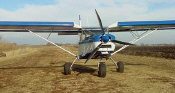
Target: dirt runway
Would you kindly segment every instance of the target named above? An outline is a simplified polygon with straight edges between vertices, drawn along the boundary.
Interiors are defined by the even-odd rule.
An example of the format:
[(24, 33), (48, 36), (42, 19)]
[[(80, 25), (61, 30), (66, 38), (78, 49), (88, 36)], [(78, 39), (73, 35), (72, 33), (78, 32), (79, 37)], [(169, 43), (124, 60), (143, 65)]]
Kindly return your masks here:
[[(99, 60), (93, 60), (89, 61), (85, 66), (84, 63), (85, 60), (78, 60), (74, 67), (75, 71), (72, 71), (72, 74), (65, 76), (63, 73), (63, 67), (62, 67), (65, 62), (71, 62), (75, 58), (66, 53), (52, 46), (44, 46), (40, 48), (38, 47), (29, 47), (10, 51), (6, 52), (7, 56), (0, 58), (0, 93), (175, 93), (175, 60), (160, 58), (151, 57), (137, 56), (126, 55), (118, 54), (112, 57), (117, 61), (121, 61), (125, 62), (125, 73), (117, 73), (115, 67), (109, 59), (106, 63), (107, 65), (107, 75), (104, 79), (97, 76), (97, 64)], [(77, 48), (73, 47), (63, 46), (66, 48), (76, 53)]]

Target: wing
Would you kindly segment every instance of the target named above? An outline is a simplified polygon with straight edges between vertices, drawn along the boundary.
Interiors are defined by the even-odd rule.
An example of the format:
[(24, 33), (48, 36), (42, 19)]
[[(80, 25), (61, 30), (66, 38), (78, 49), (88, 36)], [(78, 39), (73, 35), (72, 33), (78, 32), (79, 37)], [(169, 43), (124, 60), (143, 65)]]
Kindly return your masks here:
[(160, 30), (175, 29), (175, 20), (170, 20), (166, 21), (137, 21), (123, 22), (119, 22), (109, 26), (109, 28), (108, 26), (110, 32), (119, 32), (134, 31), (139, 31), (152, 30), (156, 29)]
[(66, 34), (66, 36), (68, 32), (68, 35), (72, 35), (73, 34), (78, 33), (79, 29), (80, 29), (82, 28), (77, 25), (73, 23), (75, 22), (25, 22), (9, 21), (0, 21), (0, 32), (29, 32), (48, 42), (52, 44), (66, 52), (76, 57), (77, 56), (73, 53), (65, 49), (51, 41), (48, 40), (48, 38), (45, 38), (41, 36), (36, 33), (33, 32), (42, 32), (57, 33)]
[[(131, 32), (131, 33), (134, 38), (133, 40), (128, 43), (130, 43), (134, 44), (135, 43), (147, 36), (158, 30), (164, 30), (175, 29), (175, 20), (169, 20), (167, 21), (137, 21), (123, 22), (119, 22), (112, 25), (108, 27), (108, 31), (111, 32)], [(128, 47), (130, 45), (124, 45), (124, 46), (117, 50), (113, 53), (110, 55), (113, 55)], [(140, 34), (133, 31), (144, 31), (140, 33)]]
[(68, 33), (77, 33), (81, 28), (81, 27), (77, 25), (73, 22), (28, 22), (22, 21), (24, 22), (20, 21), (0, 21), (0, 32), (29, 32), (26, 30), (32, 30), (34, 32), (43, 32), (41, 33), (46, 32), (59, 33), (59, 32), (63, 34), (65, 33), (63, 32)]

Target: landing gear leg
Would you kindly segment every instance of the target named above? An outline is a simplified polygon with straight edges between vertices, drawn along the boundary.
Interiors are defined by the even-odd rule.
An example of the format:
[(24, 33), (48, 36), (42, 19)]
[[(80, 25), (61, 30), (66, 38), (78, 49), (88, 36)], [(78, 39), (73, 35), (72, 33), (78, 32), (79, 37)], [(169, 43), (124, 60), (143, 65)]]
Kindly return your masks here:
[(71, 63), (65, 63), (64, 66), (64, 74), (67, 75), (71, 74), (71, 71), (74, 64), (78, 58), (77, 58)]
[(110, 56), (110, 58), (112, 61), (116, 66), (116, 71), (122, 73), (124, 72), (124, 63), (120, 61), (119, 62), (115, 62)]
[(98, 65), (98, 76), (101, 77), (105, 77), (106, 75), (106, 66), (105, 62), (99, 62)]

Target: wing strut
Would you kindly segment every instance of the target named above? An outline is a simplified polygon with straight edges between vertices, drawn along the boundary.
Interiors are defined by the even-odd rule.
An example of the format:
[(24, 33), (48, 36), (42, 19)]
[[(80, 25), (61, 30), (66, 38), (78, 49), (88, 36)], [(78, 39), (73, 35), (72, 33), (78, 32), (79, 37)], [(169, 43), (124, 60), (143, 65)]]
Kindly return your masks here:
[(77, 56), (73, 53), (65, 49), (60, 46), (59, 46), (51, 41), (50, 41), (47, 39), (35, 33), (30, 30), (26, 30), (33, 34), (46, 41), (52, 44), (66, 52), (70, 54), (71, 54), (71, 55), (76, 57)]
[[(135, 35), (136, 38), (128, 43), (132, 43), (133, 44), (145, 37), (151, 34), (156, 31), (158, 30), (156, 29), (150, 32), (147, 31), (138, 36), (137, 34), (137, 36)], [(111, 56), (121, 51), (131, 45), (124, 45), (124, 46), (117, 50), (113, 53), (112, 52)]]

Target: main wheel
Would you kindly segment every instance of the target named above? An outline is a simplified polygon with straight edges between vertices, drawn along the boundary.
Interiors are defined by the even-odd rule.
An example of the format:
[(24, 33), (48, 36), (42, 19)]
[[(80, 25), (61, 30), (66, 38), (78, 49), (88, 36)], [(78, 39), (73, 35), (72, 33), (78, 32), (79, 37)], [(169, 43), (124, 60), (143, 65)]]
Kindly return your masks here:
[(71, 74), (71, 68), (70, 70), (71, 64), (72, 63), (65, 63), (64, 66), (64, 74), (67, 75)]
[(124, 71), (124, 63), (120, 61), (117, 63), (118, 68), (116, 68), (117, 72), (123, 73)]
[(105, 77), (106, 75), (106, 66), (105, 62), (101, 62), (100, 61), (99, 66), (98, 70), (99, 68), (98, 75), (100, 77)]

